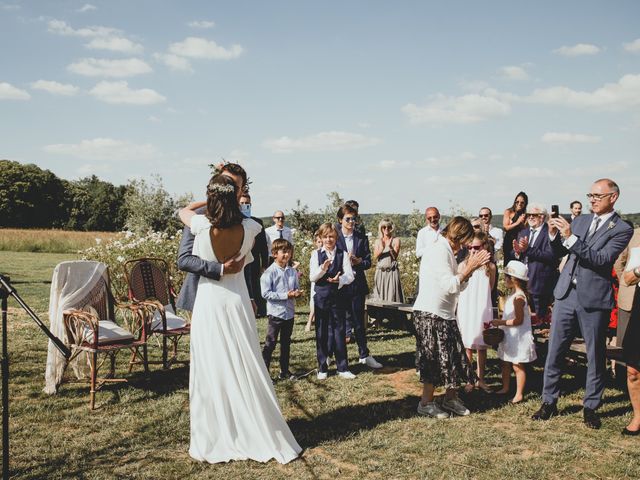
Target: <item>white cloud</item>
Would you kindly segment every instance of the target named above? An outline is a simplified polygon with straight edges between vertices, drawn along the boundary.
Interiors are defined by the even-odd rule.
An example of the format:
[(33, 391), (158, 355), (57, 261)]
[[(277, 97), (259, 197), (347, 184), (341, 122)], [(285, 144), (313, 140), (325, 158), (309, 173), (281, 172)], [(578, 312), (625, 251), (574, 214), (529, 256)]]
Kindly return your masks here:
[(500, 73), (503, 78), (509, 80), (526, 80), (530, 78), (527, 72), (523, 67), (517, 66), (505, 66), (500, 69)]
[(404, 106), (402, 110), (409, 118), (412, 123), (443, 124), (465, 124), (481, 122), (490, 118), (508, 115), (512, 109), (508, 103), (498, 98), (477, 94), (469, 94), (457, 97), (450, 97), (440, 94), (431, 97), (430, 101), (425, 106), (419, 106), (411, 103)]
[(593, 55), (598, 54), (601, 50), (601, 48), (592, 44), (587, 44), (581, 43), (571, 46), (562, 46), (552, 52), (564, 56), (571, 57), (587, 55)]
[(89, 49), (105, 50), (131, 54), (137, 54), (142, 53), (144, 49), (143, 46), (126, 38), (117, 36), (109, 36), (105, 37), (98, 37), (94, 38), (84, 46)]
[(28, 100), (31, 98), (30, 94), (26, 91), (18, 88), (8, 83), (4, 82), (0, 82), (0, 100)]
[(64, 155), (91, 161), (105, 160), (122, 161), (146, 160), (157, 158), (161, 154), (152, 144), (137, 144), (127, 141), (108, 138), (95, 138), (84, 140), (75, 144), (53, 144), (42, 147), (44, 151), (51, 154)]
[(114, 82), (102, 81), (95, 86), (89, 93), (99, 100), (107, 103), (116, 104), (147, 105), (155, 104), (164, 102), (166, 98), (154, 90), (145, 88), (137, 90), (130, 89), (126, 81), (120, 81)]
[(640, 37), (632, 42), (628, 43), (624, 43), (623, 46), (626, 51), (632, 53), (640, 53)]
[(153, 123), (160, 123), (162, 120), (160, 118), (153, 115), (150, 115), (148, 118), (149, 121)]
[(380, 143), (379, 139), (353, 133), (337, 131), (329, 131), (295, 139), (285, 136), (275, 139), (269, 139), (263, 142), (263, 147), (268, 149), (275, 153), (308, 152), (335, 151), (359, 149), (376, 145)]
[(65, 36), (74, 36), (87, 38), (98, 37), (104, 37), (121, 33), (119, 30), (113, 28), (100, 26), (91, 26), (79, 29), (74, 29), (64, 21), (58, 20), (52, 20), (48, 22), (48, 32)]
[(541, 137), (541, 141), (545, 143), (557, 144), (578, 143), (598, 143), (602, 141), (601, 137), (583, 134), (570, 133), (562, 132), (547, 132)]
[(87, 3), (77, 10), (77, 12), (84, 13), (89, 11), (93, 11), (97, 9), (98, 8), (94, 5)]
[(108, 59), (84, 58), (67, 66), (67, 70), (73, 73), (86, 76), (97, 76), (121, 78), (144, 74), (152, 72), (152, 68), (145, 61), (135, 58), (110, 60)]
[(48, 92), (55, 95), (70, 96), (74, 96), (79, 92), (79, 88), (73, 85), (69, 84), (63, 84), (55, 81), (39, 80), (30, 84), (32, 89), (47, 91)]
[(411, 162), (407, 161), (387, 160), (383, 160), (377, 163), (377, 167), (382, 170), (389, 170), (403, 168), (407, 168), (411, 166)]
[(0, 3), (0, 9), (6, 11), (17, 11), (21, 9), (21, 6), (17, 4), (10, 4)]
[(187, 25), (192, 28), (205, 29), (209, 29), (214, 27), (215, 23), (212, 21), (206, 21), (202, 20), (204, 21), (193, 21), (188, 23)]
[(179, 56), (172, 53), (166, 54), (154, 53), (153, 58), (167, 66), (171, 69), (177, 71), (193, 72), (192, 66), (188, 59)]
[(543, 104), (617, 111), (632, 109), (640, 106), (640, 75), (626, 74), (616, 83), (609, 83), (591, 92), (576, 91), (564, 86), (558, 86), (535, 90), (529, 97), (523, 97), (524, 101)]
[(212, 59), (221, 60), (227, 60), (235, 58), (243, 53), (243, 48), (239, 45), (235, 44), (228, 48), (219, 46), (216, 42), (197, 37), (189, 37), (181, 42), (172, 43), (169, 47), (169, 52), (175, 55), (192, 58)]
[(558, 172), (548, 168), (530, 167), (512, 167), (505, 172), (505, 177), (525, 179), (530, 178), (548, 178), (557, 177)]

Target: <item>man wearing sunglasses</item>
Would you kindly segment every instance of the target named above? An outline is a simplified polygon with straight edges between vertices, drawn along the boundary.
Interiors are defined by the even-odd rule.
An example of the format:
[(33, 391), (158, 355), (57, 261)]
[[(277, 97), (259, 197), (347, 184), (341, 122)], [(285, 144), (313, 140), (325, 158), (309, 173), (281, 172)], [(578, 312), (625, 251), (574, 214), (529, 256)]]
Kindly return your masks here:
[(546, 222), (548, 218), (548, 212), (543, 205), (535, 203), (529, 203), (526, 210), (527, 227), (519, 232), (517, 239), (513, 241), (513, 246), (516, 257), (528, 266), (528, 289), (531, 299), (531, 308), (536, 314), (538, 323), (548, 323), (548, 307), (553, 303), (553, 291), (557, 282), (559, 261), (555, 254), (548, 232), (549, 228)]
[[(284, 239), (288, 241), (293, 245), (293, 233), (291, 229), (285, 225), (285, 214), (281, 211), (276, 211), (273, 215), (272, 219), (275, 224), (265, 229), (269, 254), (271, 255), (273, 241), (277, 239)], [(269, 265), (273, 262), (273, 257), (270, 255)]]
[[(579, 215), (570, 223), (562, 217), (550, 218), (549, 223), (549, 235), (558, 258), (568, 254), (568, 259), (561, 273), (554, 291), (555, 300), (544, 377), (541, 408), (531, 417), (535, 420), (547, 420), (558, 413), (556, 405), (560, 391), (560, 383), (566, 355), (577, 331), (581, 332), (585, 342), (587, 358), (587, 371), (583, 410), (584, 423), (588, 428), (597, 429), (602, 425), (596, 410), (600, 406), (606, 378), (606, 334), (614, 299), (611, 278), (612, 269), (615, 261), (627, 245), (634, 230), (616, 214), (614, 206), (620, 195), (619, 187), (614, 181), (605, 178), (595, 181), (587, 195), (593, 215)], [(560, 235), (561, 241), (554, 241)]]
[(488, 207), (482, 207), (479, 211), (479, 217), (483, 225), (483, 231), (489, 235), (493, 239), (494, 245), (494, 252), (498, 251), (502, 248), (503, 240), (503, 232), (501, 228), (495, 227), (491, 225), (492, 215), (492, 210)]
[(358, 211), (352, 206), (344, 203), (337, 212), (338, 223), (337, 227), (338, 232), (337, 247), (348, 253), (355, 276), (355, 280), (350, 284), (342, 287), (350, 298), (350, 303), (347, 307), (346, 331), (349, 338), (353, 332), (359, 351), (359, 363), (364, 364), (376, 370), (383, 367), (370, 353), (367, 344), (365, 325), (365, 299), (369, 292), (365, 271), (371, 267), (371, 255), (368, 237), (360, 233), (356, 228)]

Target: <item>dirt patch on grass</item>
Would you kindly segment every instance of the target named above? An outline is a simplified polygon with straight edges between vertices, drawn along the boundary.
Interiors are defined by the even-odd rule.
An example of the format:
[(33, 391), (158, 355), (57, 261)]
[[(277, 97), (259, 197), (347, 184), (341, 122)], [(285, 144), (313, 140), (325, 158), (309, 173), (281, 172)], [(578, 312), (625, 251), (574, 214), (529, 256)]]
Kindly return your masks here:
[(408, 395), (413, 395), (420, 396), (422, 388), (413, 369), (409, 369), (407, 370), (399, 370), (391, 373), (385, 374), (384, 373), (375, 375), (379, 382), (386, 384), (392, 387), (397, 394), (398, 397), (404, 397)]

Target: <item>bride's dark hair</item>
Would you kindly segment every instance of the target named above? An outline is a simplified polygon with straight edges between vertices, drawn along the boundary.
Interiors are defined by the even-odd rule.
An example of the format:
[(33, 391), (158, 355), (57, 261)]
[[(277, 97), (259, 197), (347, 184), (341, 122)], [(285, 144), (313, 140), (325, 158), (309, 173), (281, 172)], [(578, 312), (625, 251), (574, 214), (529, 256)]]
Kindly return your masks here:
[(241, 213), (237, 197), (237, 187), (233, 179), (223, 174), (213, 175), (207, 186), (207, 210), (206, 215), (213, 227), (220, 228), (227, 228), (236, 225), (241, 224), (244, 217)]

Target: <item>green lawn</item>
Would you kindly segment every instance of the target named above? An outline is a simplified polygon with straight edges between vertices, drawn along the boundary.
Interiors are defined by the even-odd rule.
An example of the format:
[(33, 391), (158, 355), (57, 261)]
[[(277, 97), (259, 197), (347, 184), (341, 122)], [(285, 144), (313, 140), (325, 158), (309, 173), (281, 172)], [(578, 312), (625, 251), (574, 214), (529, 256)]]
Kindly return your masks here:
[[(473, 411), (470, 417), (436, 421), (416, 416), (415, 409), (421, 389), (413, 370), (414, 337), (402, 329), (381, 328), (369, 332), (370, 350), (387, 367), (376, 373), (354, 366), (358, 379), (345, 382), (331, 375), (326, 382), (316, 382), (314, 374), (296, 382), (280, 382), (275, 386), (284, 413), (296, 437), (305, 450), (302, 458), (284, 466), (272, 461), (264, 465), (250, 461), (208, 466), (191, 460), (187, 454), (189, 439), (188, 368), (162, 371), (155, 365), (148, 380), (139, 371), (129, 376), (130, 383), (106, 387), (97, 394), (97, 411), (88, 410), (88, 387), (77, 383), (64, 383), (56, 396), (42, 394), (47, 342), (35, 324), (10, 300), (10, 323), (11, 459), (12, 477), (21, 479), (78, 478), (175, 478), (248, 479), (335, 478), (519, 478), (640, 478), (640, 463), (637, 456), (639, 441), (634, 438), (622, 438), (619, 432), (631, 416), (627, 393), (611, 384), (602, 409), (604, 425), (599, 432), (583, 427), (580, 406), (585, 368), (573, 366), (565, 378), (566, 395), (560, 403), (561, 416), (545, 423), (534, 423), (528, 419), (539, 403), (541, 368), (535, 365), (529, 377), (529, 392), (525, 403), (513, 407), (492, 395), (474, 392), (464, 398)], [(16, 284), (17, 291), (48, 323), (47, 314), (49, 282), (54, 265), (72, 255), (1, 252), (0, 272), (10, 274), (13, 280), (37, 282), (29, 285)], [(307, 312), (300, 312), (296, 319), (292, 349), (292, 369), (305, 372), (315, 367), (315, 349), (312, 335), (303, 331)], [(498, 383), (499, 365), (491, 355), (489, 380), (494, 385)], [(353, 363), (358, 355), (354, 346), (348, 348)], [(261, 336), (265, 330), (265, 320), (258, 320)], [(124, 354), (118, 365), (124, 365)]]

